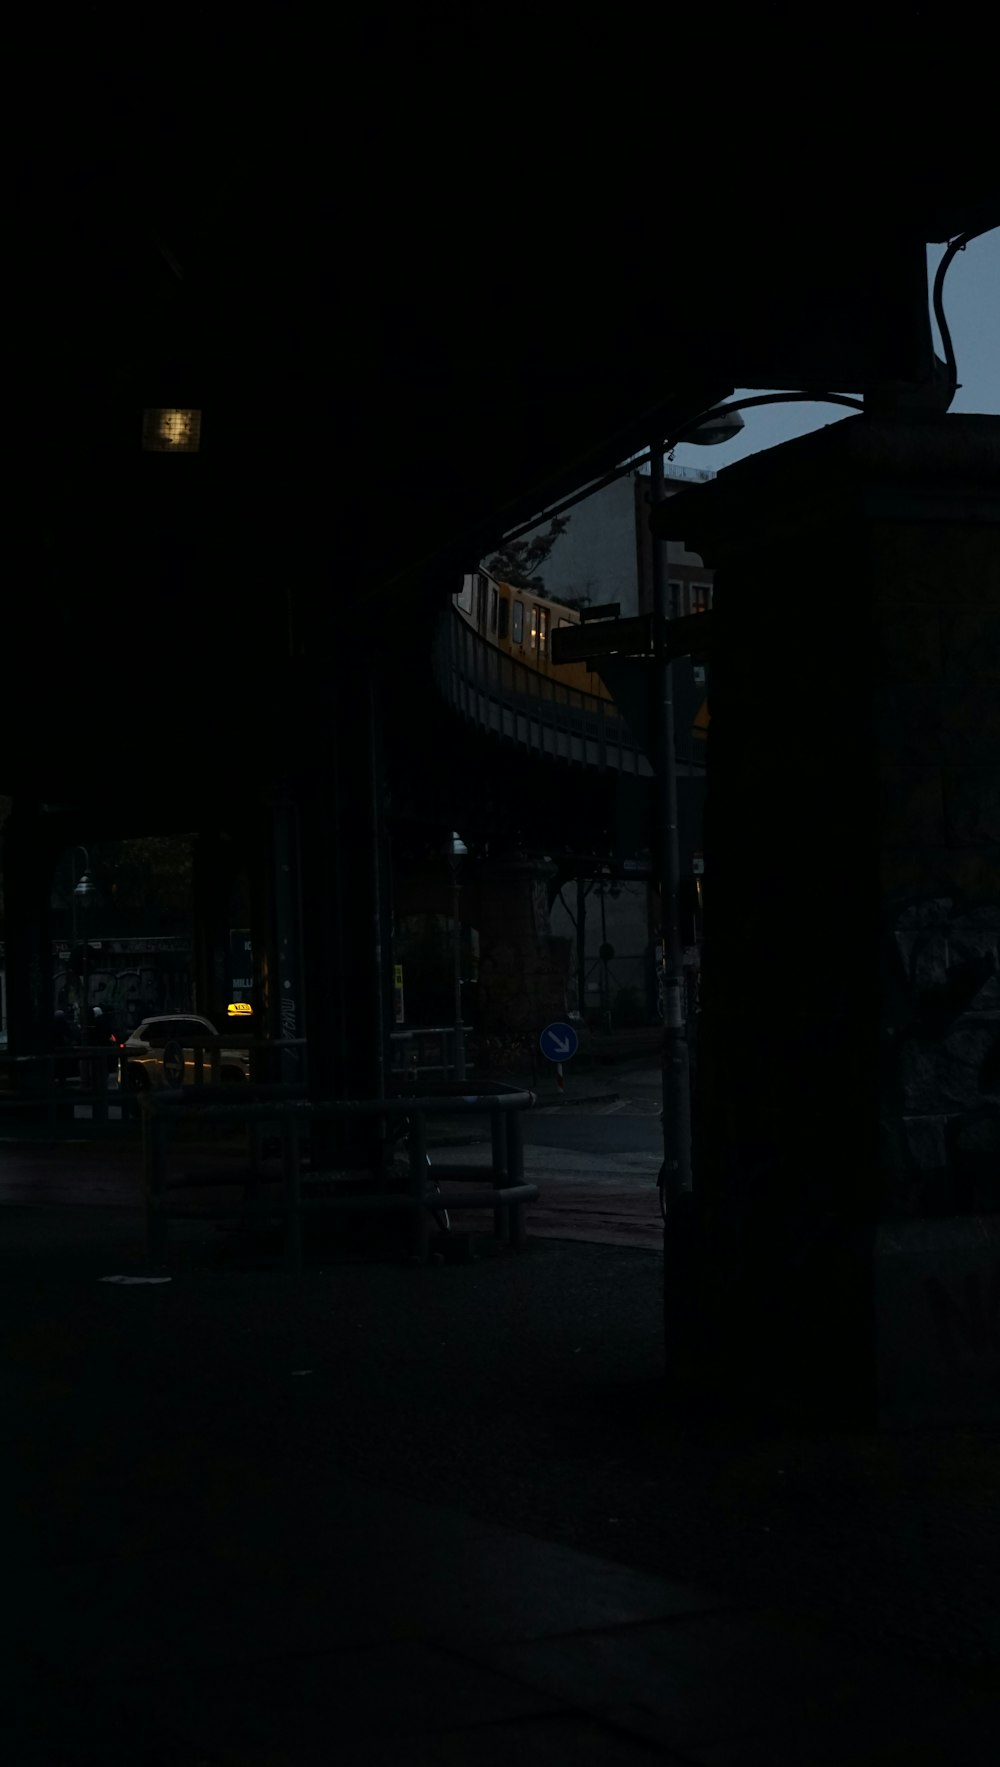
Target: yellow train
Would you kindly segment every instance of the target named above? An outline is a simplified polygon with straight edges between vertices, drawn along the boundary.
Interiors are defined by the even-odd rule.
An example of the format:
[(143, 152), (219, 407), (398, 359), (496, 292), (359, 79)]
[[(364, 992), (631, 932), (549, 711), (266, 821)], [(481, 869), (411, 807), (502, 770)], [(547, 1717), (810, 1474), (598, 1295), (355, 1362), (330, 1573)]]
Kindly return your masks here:
[(601, 679), (582, 662), (553, 667), (551, 660), (551, 636), (556, 627), (580, 624), (577, 611), (532, 590), (521, 589), (496, 580), (482, 570), (465, 576), (461, 592), (453, 597), (457, 610), (481, 637), (522, 664), (567, 686), (606, 700), (612, 698)]
[[(526, 666), (578, 691), (606, 700), (613, 698), (599, 675), (587, 668), (585, 662), (553, 666), (551, 659), (551, 635), (555, 627), (580, 624), (578, 611), (533, 591), (521, 589), (496, 580), (483, 570), (464, 576), (462, 590), (453, 597), (455, 607), (465, 621), (484, 639)], [(704, 695), (704, 669), (694, 669), (695, 700), (692, 733), (696, 741), (704, 741), (709, 723), (708, 705)], [(708, 605), (707, 597), (696, 612)]]

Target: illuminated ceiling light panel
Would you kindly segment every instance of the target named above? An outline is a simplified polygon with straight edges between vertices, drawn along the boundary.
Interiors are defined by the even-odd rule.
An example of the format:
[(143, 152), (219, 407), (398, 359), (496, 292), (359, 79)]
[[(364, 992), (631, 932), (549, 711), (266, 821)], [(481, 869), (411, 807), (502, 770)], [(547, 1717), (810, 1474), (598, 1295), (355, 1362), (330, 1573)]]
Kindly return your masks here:
[(143, 416), (142, 445), (143, 451), (178, 453), (195, 453), (199, 451), (202, 413), (196, 409), (168, 408), (145, 409)]

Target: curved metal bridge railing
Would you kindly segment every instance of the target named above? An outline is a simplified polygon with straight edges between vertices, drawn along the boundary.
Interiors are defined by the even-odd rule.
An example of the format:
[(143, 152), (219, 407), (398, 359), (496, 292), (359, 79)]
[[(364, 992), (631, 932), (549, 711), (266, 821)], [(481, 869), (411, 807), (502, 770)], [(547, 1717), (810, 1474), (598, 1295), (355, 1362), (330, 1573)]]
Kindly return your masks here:
[(433, 670), (437, 687), (454, 710), (477, 727), (503, 741), (574, 764), (643, 777), (651, 777), (652, 770), (614, 703), (585, 693), (528, 668), (480, 637), (455, 610), (449, 608), (441, 615), (433, 644)]

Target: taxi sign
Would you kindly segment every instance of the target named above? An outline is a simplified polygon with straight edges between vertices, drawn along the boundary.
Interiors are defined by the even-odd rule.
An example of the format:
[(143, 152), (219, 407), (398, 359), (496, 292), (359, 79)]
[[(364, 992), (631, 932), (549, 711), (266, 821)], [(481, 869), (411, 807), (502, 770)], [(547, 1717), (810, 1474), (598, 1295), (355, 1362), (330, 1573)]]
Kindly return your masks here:
[(227, 1011), (229, 1017), (248, 1016), (252, 1015), (253, 1009), (251, 1002), (233, 1002), (228, 1005)]

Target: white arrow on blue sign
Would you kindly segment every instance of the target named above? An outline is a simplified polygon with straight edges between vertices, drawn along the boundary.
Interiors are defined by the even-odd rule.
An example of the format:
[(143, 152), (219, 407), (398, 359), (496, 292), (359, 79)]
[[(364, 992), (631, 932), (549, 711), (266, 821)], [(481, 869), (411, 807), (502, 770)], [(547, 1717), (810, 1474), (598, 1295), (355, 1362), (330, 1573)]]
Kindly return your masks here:
[(579, 1046), (577, 1033), (570, 1024), (556, 1022), (545, 1027), (539, 1038), (539, 1047), (544, 1057), (550, 1061), (558, 1063), (571, 1059), (577, 1051)]

